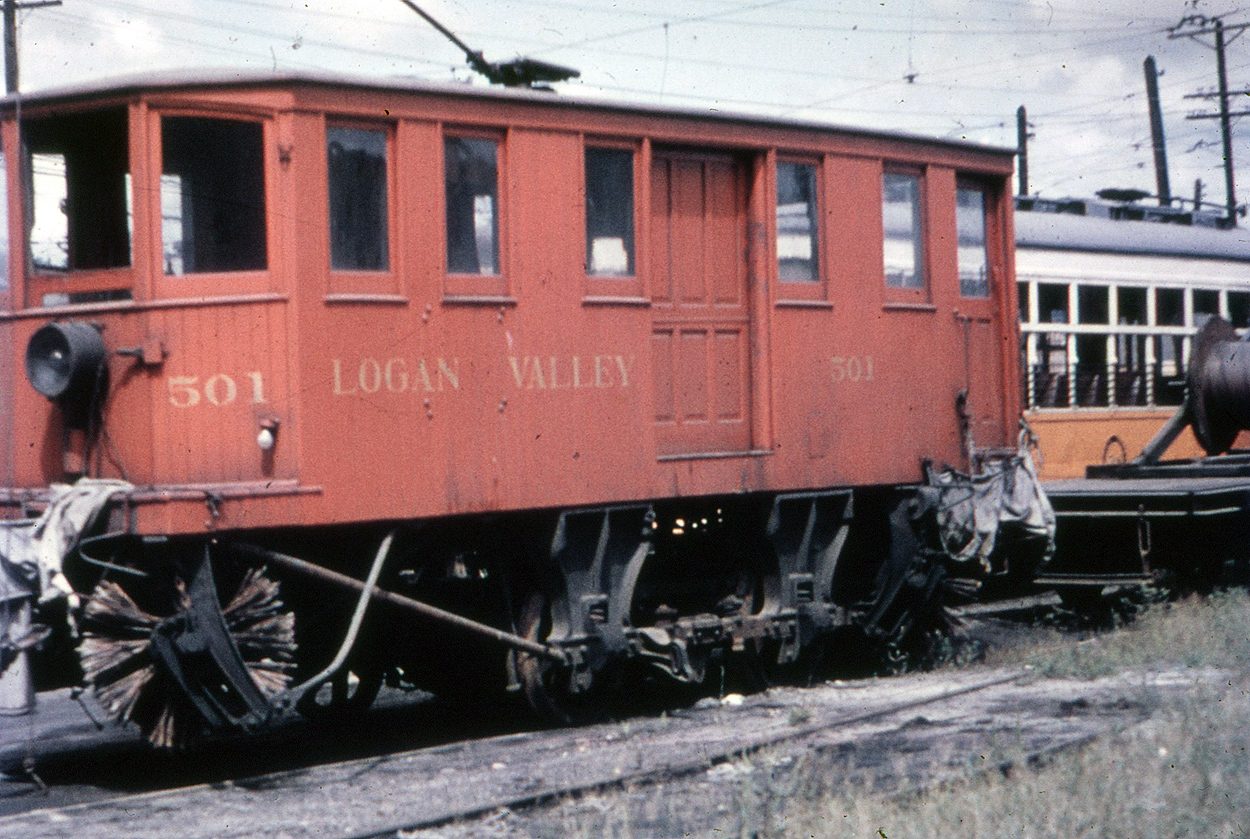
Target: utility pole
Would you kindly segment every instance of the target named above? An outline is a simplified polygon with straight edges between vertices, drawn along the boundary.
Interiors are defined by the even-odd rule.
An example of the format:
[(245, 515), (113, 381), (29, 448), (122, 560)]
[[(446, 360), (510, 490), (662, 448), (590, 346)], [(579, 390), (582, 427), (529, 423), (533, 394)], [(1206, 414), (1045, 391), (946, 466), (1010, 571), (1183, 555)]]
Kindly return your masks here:
[(1145, 78), (1147, 90), (1158, 199), (1159, 206), (1166, 207), (1172, 204), (1166, 155), (1166, 149), (1157, 78), (1158, 74), (1153, 56), (1148, 56), (1144, 63)]
[(1187, 119), (1205, 119), (1218, 118), (1221, 124), (1226, 188), (1226, 208), (1228, 223), (1236, 225), (1237, 204), (1235, 196), (1234, 175), (1231, 136), (1231, 117), (1250, 115), (1250, 111), (1229, 112), (1229, 94), (1226, 71), (1225, 47), (1248, 29), (1250, 23), (1242, 23), (1225, 26), (1221, 17), (1208, 17), (1198, 14), (1185, 17), (1174, 27), (1169, 30), (1169, 39), (1187, 37), (1205, 45), (1198, 37), (1204, 35), (1213, 35), (1217, 61), (1218, 93), (1190, 94), (1184, 98), (1219, 99), (1219, 114), (1197, 113), (1188, 115)]
[(1018, 196), (1027, 196), (1029, 191), (1028, 186), (1028, 160), (1027, 147), (1029, 134), (1028, 129), (1026, 106), (1022, 105), (1017, 108), (1017, 132), (1018, 144), (1017, 148), (1019, 175)]
[(16, 19), (18, 10), (61, 5), (61, 0), (29, 0), (23, 3), (16, 0), (3, 0), (4, 53), (6, 94), (12, 94), (17, 92), (19, 84)]

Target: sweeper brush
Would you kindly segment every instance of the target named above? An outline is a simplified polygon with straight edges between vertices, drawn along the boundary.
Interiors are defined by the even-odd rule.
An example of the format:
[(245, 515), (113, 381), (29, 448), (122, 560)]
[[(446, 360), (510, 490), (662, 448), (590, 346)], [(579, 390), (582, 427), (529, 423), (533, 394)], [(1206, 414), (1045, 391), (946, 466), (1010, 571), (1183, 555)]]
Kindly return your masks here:
[(145, 609), (117, 582), (106, 579), (97, 585), (83, 611), (83, 638), (79, 650), (84, 677), (107, 712), (118, 722), (134, 722), (155, 747), (182, 747), (199, 734), (230, 723), (247, 725), (267, 716), (268, 701), (288, 687), (295, 654), (294, 618), (279, 598), (278, 584), (266, 577), (262, 569), (249, 569), (224, 609), (219, 605), (207, 560), (194, 573), (190, 584), (175, 576), (157, 597), (146, 580), (135, 584), (143, 589)]

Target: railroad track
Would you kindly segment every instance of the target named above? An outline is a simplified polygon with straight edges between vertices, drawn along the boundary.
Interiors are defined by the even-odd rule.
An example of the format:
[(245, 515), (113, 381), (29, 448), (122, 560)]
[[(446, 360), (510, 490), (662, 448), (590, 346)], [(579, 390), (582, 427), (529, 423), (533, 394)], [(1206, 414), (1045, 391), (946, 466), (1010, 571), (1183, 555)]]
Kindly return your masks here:
[[(902, 730), (914, 721), (993, 719), (1004, 691), (1027, 691), (1028, 670), (967, 672), (953, 671), (912, 677), (778, 690), (746, 698), (741, 705), (708, 703), (667, 716), (579, 728), (506, 735), (217, 783), (136, 795), (0, 818), (0, 835), (86, 839), (98, 837), (239, 836), (396, 837), (510, 808), (522, 808), (547, 800), (620, 786), (672, 781), (693, 776), (768, 747), (858, 740)], [(1047, 742), (1088, 737), (1088, 732), (1060, 728)]]

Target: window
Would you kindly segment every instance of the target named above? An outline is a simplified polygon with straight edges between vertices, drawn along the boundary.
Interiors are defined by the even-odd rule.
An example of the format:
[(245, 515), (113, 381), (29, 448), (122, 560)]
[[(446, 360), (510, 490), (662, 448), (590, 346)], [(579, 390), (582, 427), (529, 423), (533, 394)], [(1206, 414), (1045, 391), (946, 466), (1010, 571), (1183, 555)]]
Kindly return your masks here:
[(886, 286), (893, 288), (919, 290), (925, 288), (923, 234), (921, 203), (921, 184), (919, 175), (886, 172), (883, 176), (884, 267)]
[(600, 277), (634, 276), (634, 239), (633, 152), (627, 149), (586, 147), (585, 152), (586, 244), (587, 274)]
[(819, 282), (818, 206), (817, 197), (817, 168), (814, 164), (780, 161), (776, 165), (777, 175), (776, 242), (779, 279), (784, 282)]
[(385, 271), (389, 268), (388, 241), (387, 132), (383, 130), (330, 126), (326, 131), (331, 265), (333, 270)]
[(1068, 286), (1063, 284), (1038, 283), (1038, 318), (1040, 323), (1068, 323)]
[(1244, 329), (1250, 326), (1250, 292), (1228, 291), (1227, 296), (1229, 319), (1235, 328)]
[(1107, 286), (1087, 285), (1078, 285), (1078, 315), (1080, 323), (1089, 324), (1109, 324), (1109, 290)]
[(989, 294), (988, 260), (986, 234), (986, 198), (984, 189), (968, 187), (959, 187), (956, 193), (956, 218), (958, 243), (957, 256), (961, 296), (968, 298), (987, 298)]
[(1193, 309), (1195, 316), (1195, 326), (1199, 325), (1196, 319), (1198, 315), (1218, 315), (1220, 310), (1220, 294), (1219, 290), (1201, 289), (1194, 289), (1193, 294)]
[(128, 267), (131, 263), (131, 234), (127, 115), (124, 107), (106, 110), (28, 120), (22, 124), (26, 149), (26, 188), (32, 205), (27, 245), (32, 270), (43, 273)]
[(1184, 290), (1173, 288), (1160, 288), (1155, 290), (1156, 296), (1156, 324), (1162, 326), (1184, 326), (1185, 322), (1184, 307)]
[(267, 266), (263, 156), (263, 128), (261, 123), (198, 117), (163, 117), (162, 122), (162, 167), (161, 187), (162, 240), (166, 275), (179, 275), (207, 272), (262, 270)]
[(446, 205), (447, 267), (449, 273), (491, 275), (500, 275), (499, 258), (498, 164), (498, 142), (492, 139), (465, 137), (446, 137), (444, 149)]
[(1147, 325), (1147, 289), (1138, 287), (1118, 287), (1117, 292), (1117, 304), (1119, 323), (1123, 325)]

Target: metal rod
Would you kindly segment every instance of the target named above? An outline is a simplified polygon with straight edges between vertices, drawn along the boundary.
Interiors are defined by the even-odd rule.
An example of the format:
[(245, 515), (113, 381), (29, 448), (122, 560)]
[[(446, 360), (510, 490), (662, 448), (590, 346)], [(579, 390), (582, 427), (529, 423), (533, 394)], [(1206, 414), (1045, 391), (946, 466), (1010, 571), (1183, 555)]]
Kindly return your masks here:
[[(381, 589), (373, 589), (372, 598), (415, 613), (456, 626), (465, 630), (491, 639), (527, 653), (567, 664), (568, 656), (560, 649), (531, 640), (461, 616), (411, 598)], [(360, 592), (365, 584), (351, 577), (298, 558), (244, 543), (233, 542), (231, 547), (287, 569)]]
[(472, 69), (490, 78), (490, 65), (486, 62), (482, 53), (473, 50), (450, 30), (416, 4), (410, 0), (399, 0), (420, 16), (464, 52), (467, 61)]
[(304, 682), (284, 692), (286, 696), (293, 697), (296, 702), (307, 692), (316, 690), (335, 675), (343, 665), (355, 644), (368, 604), (376, 590), (377, 581), (384, 563), (390, 552), (395, 534), (392, 530), (383, 540), (376, 554), (366, 581), (360, 588), (359, 598), (350, 623), (348, 631), (334, 659), (323, 670)]
[(1131, 462), (1135, 464), (1155, 465), (1167, 449), (1190, 423), (1192, 417), (1189, 400), (1186, 401), (1144, 448), (1140, 455)]

